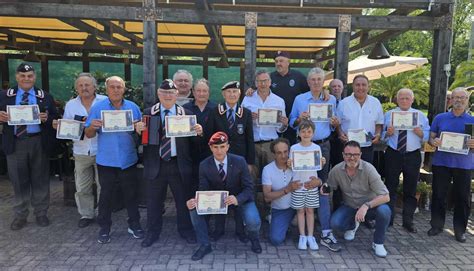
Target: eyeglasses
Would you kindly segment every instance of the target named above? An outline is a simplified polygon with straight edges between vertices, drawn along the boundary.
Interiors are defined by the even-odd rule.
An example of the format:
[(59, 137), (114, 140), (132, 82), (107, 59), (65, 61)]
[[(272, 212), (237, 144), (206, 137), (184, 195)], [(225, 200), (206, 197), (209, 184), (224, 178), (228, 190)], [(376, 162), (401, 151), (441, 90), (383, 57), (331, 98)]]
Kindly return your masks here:
[(348, 158), (357, 158), (361, 156), (361, 153), (343, 153), (345, 152), (341, 153), (344, 154), (342, 155)]
[(174, 81), (182, 83), (183, 82), (188, 83), (191, 81), (187, 79), (178, 79)]
[(269, 79), (265, 79), (263, 80), (256, 80), (257, 83), (260, 84), (268, 83), (269, 81)]
[(452, 99), (457, 100), (464, 100), (468, 98), (465, 96), (452, 96)]

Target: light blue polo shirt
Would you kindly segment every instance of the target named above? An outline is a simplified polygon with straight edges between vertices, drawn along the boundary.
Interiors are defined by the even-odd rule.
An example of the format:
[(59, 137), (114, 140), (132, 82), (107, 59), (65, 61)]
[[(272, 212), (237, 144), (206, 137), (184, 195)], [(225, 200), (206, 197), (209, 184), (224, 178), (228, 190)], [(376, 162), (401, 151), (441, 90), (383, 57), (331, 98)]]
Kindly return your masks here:
[[(117, 167), (123, 169), (125, 169), (135, 164), (138, 160), (137, 151), (133, 137), (133, 132), (114, 132), (102, 133), (100, 129), (97, 131), (98, 137), (98, 146), (96, 158), (96, 163), (102, 166)], [(134, 102), (123, 99), (122, 106), (118, 109), (114, 108), (110, 100), (108, 98), (99, 102), (98, 102), (91, 108), (89, 116), (84, 127), (88, 127), (91, 125), (91, 121), (95, 119), (101, 119), (101, 110), (132, 110), (133, 117), (133, 121), (139, 121), (142, 116), (139, 107)]]

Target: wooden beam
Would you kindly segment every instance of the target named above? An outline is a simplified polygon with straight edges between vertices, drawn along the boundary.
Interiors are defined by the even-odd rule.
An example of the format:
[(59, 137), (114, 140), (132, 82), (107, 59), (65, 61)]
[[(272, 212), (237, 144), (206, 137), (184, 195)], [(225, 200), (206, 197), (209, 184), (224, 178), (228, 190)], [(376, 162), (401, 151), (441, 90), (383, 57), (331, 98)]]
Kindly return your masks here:
[(47, 92), (50, 92), (49, 75), (49, 62), (47, 57), (46, 56), (42, 56), (41, 59), (41, 75), (42, 85), (42, 89)]
[[(158, 55), (157, 52), (157, 25), (155, 20), (151, 20), (145, 17), (143, 19), (143, 64), (143, 100), (145, 108), (151, 107), (156, 101), (157, 97), (156, 90), (156, 71)], [(155, 0), (143, 0), (143, 7), (149, 9), (155, 9)]]
[(204, 54), (202, 63), (203, 71), (203, 75), (202, 73), (203, 78), (208, 79), (209, 77), (209, 66), (208, 57), (209, 56), (205, 55)]
[[(16, 47), (21, 43), (15, 42), (17, 38), (27, 39), (32, 41), (35, 43), (31, 43), (36, 51), (45, 52), (47, 53), (58, 54), (65, 48), (64, 44), (51, 40), (46, 39), (42, 39), (39, 37), (26, 34), (19, 32), (14, 31), (4, 28), (0, 29), (0, 33), (7, 34), (9, 38), (14, 40), (8, 44), (12, 47)], [(63, 54), (66, 52), (62, 52)]]
[(118, 25), (106, 20), (97, 20), (99, 23), (105, 27), (107, 27), (106, 26), (110, 28), (112, 33), (116, 33), (121, 35), (131, 40), (131, 42), (136, 44), (139, 43), (143, 44), (143, 39), (128, 31)]
[(124, 80), (127, 82), (131, 82), (131, 67), (130, 60), (131, 59), (128, 58), (124, 59)]
[(248, 12), (245, 16), (245, 68), (245, 80), (243, 88), (245, 92), (248, 88), (255, 87), (256, 58), (257, 58), (256, 50), (257, 44), (257, 13), (253, 12)]
[[(105, 9), (98, 8), (94, 5), (52, 4), (28, 3), (3, 3), (0, 11), (0, 15), (7, 16), (22, 16), (48, 18), (106, 19), (107, 20), (130, 20), (134, 21), (144, 17), (145, 10), (150, 17), (162, 22), (177, 23), (204, 24), (229, 25), (244, 25), (244, 12), (236, 11), (210, 11), (186, 9), (160, 8), (161, 9), (143, 9), (134, 7), (116, 6), (109, 6)], [(440, 17), (402, 16), (376, 16), (352, 15), (352, 28), (357, 29), (416, 30), (431, 30), (448, 28), (445, 17), (449, 14)], [(336, 28), (338, 23), (338, 14), (321, 14), (303, 13), (295, 15), (295, 13), (278, 13), (266, 12), (264, 13), (259, 13), (259, 26), (308, 27), (319, 27)], [(428, 0), (424, 3), (429, 3)]]
[[(218, 47), (220, 52), (219, 52), (223, 57), (227, 57), (226, 55), (226, 51), (227, 51), (225, 43), (222, 36), (221, 27), (222, 26), (218, 25), (205, 24), (205, 27), (208, 34), (211, 40), (209, 43), (214, 42), (217, 47)], [(208, 4), (207, 0), (196, 0), (195, 3), (195, 7), (199, 10), (208, 11), (212, 10), (212, 7)]]
[(348, 70), (349, 54), (350, 32), (344, 32), (338, 31), (336, 41), (336, 58), (334, 72), (334, 79), (340, 79), (343, 83), (344, 88), (343, 91), (342, 96), (345, 97), (347, 96), (347, 90)]

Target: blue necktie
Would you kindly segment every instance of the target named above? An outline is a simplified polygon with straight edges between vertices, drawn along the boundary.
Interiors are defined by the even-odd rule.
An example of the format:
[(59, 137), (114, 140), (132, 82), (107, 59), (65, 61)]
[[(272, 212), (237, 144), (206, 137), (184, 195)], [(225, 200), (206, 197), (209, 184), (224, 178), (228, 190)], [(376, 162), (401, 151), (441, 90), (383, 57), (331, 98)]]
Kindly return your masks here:
[(232, 129), (234, 125), (234, 117), (233, 110), (232, 108), (228, 110), (229, 113), (227, 118), (229, 125), (229, 129)]
[(220, 162), (219, 167), (218, 173), (221, 179), (225, 186), (226, 177), (226, 174), (224, 170), (224, 165), (225, 164), (221, 163)]
[(406, 152), (407, 138), (407, 130), (401, 130), (398, 135), (397, 150), (402, 153), (404, 153)]
[[(26, 137), (27, 131), (27, 125), (20, 125), (16, 127), (16, 134), (17, 138), (22, 138)], [(22, 96), (22, 101), (21, 99), (20, 105), (27, 105), (29, 104), (29, 100), (28, 99), (29, 94), (28, 92), (24, 92)]]
[[(162, 127), (162, 131), (160, 149), (160, 155), (162, 159), (166, 161), (170, 161), (171, 157), (171, 138), (166, 137), (166, 127), (163, 123)], [(167, 115), (168, 115), (170, 111), (168, 110), (164, 110), (164, 120)]]

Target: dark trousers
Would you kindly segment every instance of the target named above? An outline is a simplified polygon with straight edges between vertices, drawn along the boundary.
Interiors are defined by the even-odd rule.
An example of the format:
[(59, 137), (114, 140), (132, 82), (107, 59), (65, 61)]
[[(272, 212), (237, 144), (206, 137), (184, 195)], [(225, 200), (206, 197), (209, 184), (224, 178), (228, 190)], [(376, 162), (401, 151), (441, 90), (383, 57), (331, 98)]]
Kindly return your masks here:
[(121, 188), (125, 205), (128, 213), (128, 224), (133, 225), (140, 222), (140, 217), (138, 207), (138, 182), (136, 174), (135, 165), (125, 169), (98, 165), (98, 171), (100, 187), (100, 193), (98, 209), (99, 209), (97, 220), (98, 224), (102, 229), (109, 230), (112, 224), (111, 217), (113, 205), (112, 207), (113, 196), (118, 186)]
[[(245, 228), (244, 224), (243, 215), (241, 209), (239, 208), (230, 207), (229, 210), (233, 210), (234, 214), (235, 228), (235, 234), (238, 235), (245, 235)], [(227, 215), (215, 215), (214, 217), (215, 221), (214, 223), (215, 227), (214, 228), (214, 232), (220, 233), (224, 233), (225, 232), (225, 228)]]
[(29, 213), (29, 208), (30, 202), (33, 208), (35, 216), (41, 216), (46, 215), (49, 207), (50, 192), (49, 173), (49, 161), (47, 156), (43, 151), (41, 140), (41, 136), (37, 136), (24, 138), (15, 140), (15, 152), (11, 154), (7, 155), (8, 172), (13, 188), (15, 195), (13, 210), (16, 218), (26, 219)]
[(450, 181), (453, 179), (453, 188), (454, 208), (453, 221), (454, 231), (457, 233), (464, 233), (467, 226), (471, 208), (470, 196), (471, 190), (471, 170), (456, 168), (452, 168), (441, 166), (437, 166), (433, 165), (432, 168), (433, 175), (431, 217), (431, 225), (433, 228), (442, 229), (445, 223), (446, 207), (446, 198)]
[(324, 183), (327, 181), (329, 170), (330, 157), (331, 147), (329, 140), (325, 142), (324, 143), (318, 144), (320, 146), (322, 155), (325, 158), (326, 162), (325, 164), (319, 172), (318, 170), (318, 176)]
[(167, 192), (167, 186), (169, 185), (174, 197), (177, 215), (177, 225), (179, 234), (183, 237), (186, 237), (193, 233), (193, 227), (189, 215), (189, 211), (186, 206), (187, 193), (188, 189), (181, 178), (178, 167), (177, 159), (173, 159), (167, 162), (163, 160), (160, 161), (160, 168), (158, 176), (156, 178), (146, 180), (148, 185), (147, 192), (147, 216), (148, 220), (147, 229), (149, 233), (158, 235), (161, 233), (163, 221), (162, 218), (162, 212)]
[(334, 166), (343, 161), (342, 153), (343, 151), (343, 144), (337, 136), (338, 135), (331, 134), (330, 145), (330, 161), (329, 159), (330, 168), (334, 167)]
[(417, 205), (417, 201), (415, 196), (416, 192), (417, 183), (419, 179), (419, 174), (421, 162), (421, 156), (419, 150), (402, 154), (398, 151), (391, 148), (387, 147), (385, 154), (386, 163), (385, 164), (385, 183), (390, 194), (390, 200), (389, 205), (392, 211), (392, 222), (395, 216), (394, 207), (397, 197), (397, 188), (399, 184), (399, 174), (403, 172), (403, 224), (408, 225), (413, 224), (413, 216)]
[(361, 150), (362, 152), (361, 159), (367, 162), (372, 164), (373, 162), (374, 154), (373, 145), (372, 145), (368, 147), (362, 147)]

